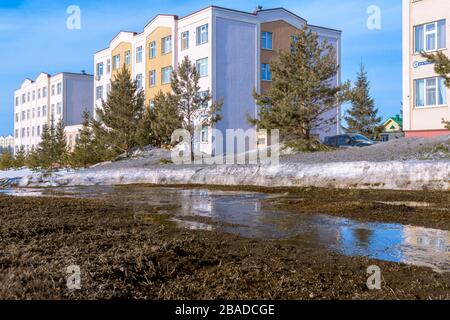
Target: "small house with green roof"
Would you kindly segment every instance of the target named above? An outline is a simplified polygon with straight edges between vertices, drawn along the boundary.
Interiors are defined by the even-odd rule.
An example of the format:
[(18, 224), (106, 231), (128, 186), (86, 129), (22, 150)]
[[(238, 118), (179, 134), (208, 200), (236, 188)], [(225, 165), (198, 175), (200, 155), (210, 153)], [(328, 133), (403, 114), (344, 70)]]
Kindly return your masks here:
[(382, 126), (383, 130), (381, 134), (380, 135), (380, 139), (381, 141), (385, 142), (396, 139), (402, 138), (404, 137), (403, 126), (403, 120), (401, 116), (399, 115), (394, 116), (396, 117), (391, 117), (384, 122)]

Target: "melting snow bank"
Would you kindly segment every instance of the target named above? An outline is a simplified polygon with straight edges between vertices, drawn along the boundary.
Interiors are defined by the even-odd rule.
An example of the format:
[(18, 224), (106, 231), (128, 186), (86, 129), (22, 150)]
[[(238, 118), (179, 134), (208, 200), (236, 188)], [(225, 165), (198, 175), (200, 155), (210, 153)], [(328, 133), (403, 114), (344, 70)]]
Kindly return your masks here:
[(310, 186), (321, 187), (344, 188), (403, 189), (413, 190), (421, 189), (450, 190), (450, 161), (405, 161), (401, 162), (361, 162), (302, 164), (281, 164), (277, 166), (237, 165), (207, 166), (155, 166), (144, 168), (99, 168), (76, 171), (64, 171), (52, 173), (34, 173), (17, 180), (17, 186), (24, 187), (49, 186), (82, 186), (105, 185), (148, 184), (184, 184), (257, 186), (272, 187)]

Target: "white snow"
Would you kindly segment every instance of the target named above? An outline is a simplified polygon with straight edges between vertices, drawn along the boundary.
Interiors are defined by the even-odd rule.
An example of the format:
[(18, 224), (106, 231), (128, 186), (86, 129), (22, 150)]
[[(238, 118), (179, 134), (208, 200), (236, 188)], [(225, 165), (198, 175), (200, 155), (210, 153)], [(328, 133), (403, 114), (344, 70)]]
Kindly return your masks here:
[(79, 186), (102, 185), (153, 184), (198, 184), (221, 185), (246, 185), (271, 187), (294, 186), (305, 186), (345, 188), (402, 189), (415, 190), (421, 189), (450, 190), (450, 161), (412, 161), (358, 162), (303, 163), (285, 163), (277, 166), (237, 165), (203, 166), (170, 166), (155, 165), (147, 167), (118, 166), (74, 171), (55, 172), (51, 174), (38, 172), (23, 176), (18, 182), (19, 186), (25, 187), (46, 186)]
[(21, 178), (28, 175), (32, 174), (32, 171), (26, 168), (16, 170), (12, 169), (4, 171), (0, 171), (0, 180), (2, 179), (6, 179)]

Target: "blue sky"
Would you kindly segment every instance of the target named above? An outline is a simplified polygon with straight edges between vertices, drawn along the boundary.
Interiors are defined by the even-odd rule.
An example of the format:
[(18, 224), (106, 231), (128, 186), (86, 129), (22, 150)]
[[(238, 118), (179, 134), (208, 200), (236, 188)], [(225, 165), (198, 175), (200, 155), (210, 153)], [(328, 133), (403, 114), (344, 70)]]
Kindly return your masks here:
[[(383, 118), (399, 113), (401, 106), (401, 1), (383, 0), (300, 0), (242, 0), (233, 2), (221, 0), (213, 1), (191, 0), (129, 0), (125, 1), (111, 0), (0, 0), (0, 135), (13, 134), (13, 93), (25, 78), (34, 79), (41, 71), (52, 74), (64, 71), (68, 72), (93, 71), (93, 53), (107, 46), (112, 37), (120, 30), (141, 31), (146, 23), (157, 13), (170, 13), (182, 16), (198, 9), (212, 4), (251, 12), (259, 4), (265, 8), (284, 7), (307, 19), (309, 23), (343, 30), (342, 67), (342, 79), (354, 81), (361, 62), (365, 64), (371, 83), (373, 96)], [(67, 30), (66, 25), (67, 15), (66, 10), (69, 5), (78, 5), (81, 9), (82, 30)], [(381, 30), (369, 30), (365, 24), (368, 18), (367, 7), (375, 4), (381, 8), (382, 26)]]

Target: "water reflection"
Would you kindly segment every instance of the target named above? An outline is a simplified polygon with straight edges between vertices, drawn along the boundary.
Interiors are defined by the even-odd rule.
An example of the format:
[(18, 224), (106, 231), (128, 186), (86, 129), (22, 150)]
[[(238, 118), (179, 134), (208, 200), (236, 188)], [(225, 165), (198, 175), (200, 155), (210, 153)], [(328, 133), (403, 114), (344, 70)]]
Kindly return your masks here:
[[(259, 193), (212, 191), (197, 189), (152, 188), (137, 186), (125, 187), (92, 187), (45, 189), (24, 189), (4, 190), (0, 192), (20, 196), (39, 196), (92, 197), (117, 200), (140, 208), (160, 206), (166, 208), (167, 212), (179, 217), (171, 220), (181, 227), (194, 230), (214, 230), (241, 235), (245, 237), (263, 239), (293, 239), (307, 246), (326, 248), (350, 256), (364, 256), (376, 259), (429, 267), (439, 272), (450, 272), (450, 232), (446, 231), (388, 223), (363, 223), (350, 219), (325, 215), (316, 215), (296, 214), (266, 207), (263, 201), (270, 196)], [(195, 221), (195, 217), (211, 220), (211, 224)]]

